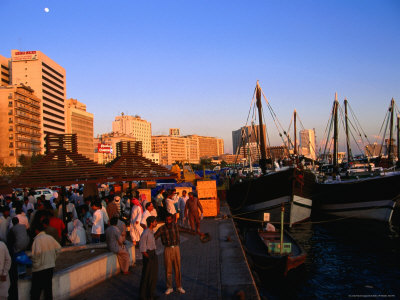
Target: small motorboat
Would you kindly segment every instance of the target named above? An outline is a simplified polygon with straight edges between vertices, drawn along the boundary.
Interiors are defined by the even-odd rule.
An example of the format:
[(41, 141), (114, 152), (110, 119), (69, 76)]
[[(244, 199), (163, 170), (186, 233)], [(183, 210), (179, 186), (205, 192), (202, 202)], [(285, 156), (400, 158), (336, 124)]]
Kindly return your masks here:
[(289, 271), (298, 267), (304, 263), (306, 258), (306, 252), (289, 233), (285, 229), (283, 236), (283, 241), (281, 244), (281, 233), (278, 231), (250, 230), (245, 233), (245, 250), (250, 256), (258, 273), (272, 275), (284, 275), (286, 276)]

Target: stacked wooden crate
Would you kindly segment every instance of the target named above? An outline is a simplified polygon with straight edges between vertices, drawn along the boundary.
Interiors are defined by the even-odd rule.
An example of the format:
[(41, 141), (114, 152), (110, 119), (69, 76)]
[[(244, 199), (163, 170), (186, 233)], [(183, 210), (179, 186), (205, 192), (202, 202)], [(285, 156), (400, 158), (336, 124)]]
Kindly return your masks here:
[(217, 195), (216, 180), (204, 180), (202, 181), (197, 181), (197, 187), (196, 187), (198, 198), (203, 208), (203, 217), (213, 217), (218, 215), (220, 206), (219, 201)]

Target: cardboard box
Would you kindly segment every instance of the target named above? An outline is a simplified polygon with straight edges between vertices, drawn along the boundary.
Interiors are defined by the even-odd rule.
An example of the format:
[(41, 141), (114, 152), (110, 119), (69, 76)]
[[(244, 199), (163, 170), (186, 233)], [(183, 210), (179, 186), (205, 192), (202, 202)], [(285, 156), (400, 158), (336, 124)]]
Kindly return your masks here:
[(203, 216), (206, 217), (214, 217), (218, 215), (220, 207), (218, 199), (207, 200), (203, 200), (199, 199), (200, 204), (201, 203), (203, 210)]
[(214, 180), (198, 180), (196, 186), (197, 190), (204, 189), (216, 189), (216, 181)]
[(216, 199), (217, 197), (217, 190), (215, 189), (199, 189), (197, 190), (198, 198), (201, 199)]

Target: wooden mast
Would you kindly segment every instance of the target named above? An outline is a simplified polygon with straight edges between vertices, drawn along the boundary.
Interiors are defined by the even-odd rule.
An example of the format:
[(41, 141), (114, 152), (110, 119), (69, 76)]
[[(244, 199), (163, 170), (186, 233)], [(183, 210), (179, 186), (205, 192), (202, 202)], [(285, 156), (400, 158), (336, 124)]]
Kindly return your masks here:
[(344, 99), (345, 115), (345, 122), (346, 140), (347, 152), (347, 156), (348, 164), (352, 159), (352, 155), (350, 147), (349, 135), (348, 122), (348, 109), (347, 111), (348, 102), (346, 98)]
[(294, 111), (294, 154), (296, 157), (297, 153), (297, 132), (296, 121), (297, 113), (295, 109)]
[(266, 145), (263, 127), (262, 114), (261, 93), (261, 88), (259, 85), (259, 81), (257, 81), (256, 90), (256, 98), (257, 102), (256, 102), (258, 110), (259, 120), (259, 128), (260, 146), (261, 158), (259, 162), (260, 166), (261, 169), (263, 174), (266, 174)]
[(334, 140), (333, 159), (333, 166), (334, 170), (336, 170), (338, 166), (338, 115), (337, 117), (338, 106), (337, 93), (335, 93), (335, 98), (333, 110), (334, 124)]
[(397, 154), (398, 162), (400, 162), (400, 115), (397, 115)]
[(393, 147), (392, 143), (393, 133), (393, 126), (394, 108), (394, 100), (392, 97), (390, 108), (390, 126), (389, 130), (390, 130), (388, 148), (388, 160), (391, 160), (393, 155)]

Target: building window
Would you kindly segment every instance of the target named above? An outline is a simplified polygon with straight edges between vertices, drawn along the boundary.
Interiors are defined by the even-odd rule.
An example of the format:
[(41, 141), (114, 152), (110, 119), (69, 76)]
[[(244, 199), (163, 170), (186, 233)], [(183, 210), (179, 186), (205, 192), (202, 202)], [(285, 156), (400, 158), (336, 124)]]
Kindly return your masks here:
[(9, 156), (14, 156), (14, 151), (12, 150), (10, 150)]
[(13, 142), (10, 142), (9, 144), (9, 148), (13, 148)]
[(13, 123), (13, 119), (11, 118), (9, 118), (9, 123)]
[(11, 107), (13, 106), (13, 102), (11, 101), (9, 101), (8, 106)]
[(9, 129), (9, 131), (13, 131), (13, 126), (10, 126)]

